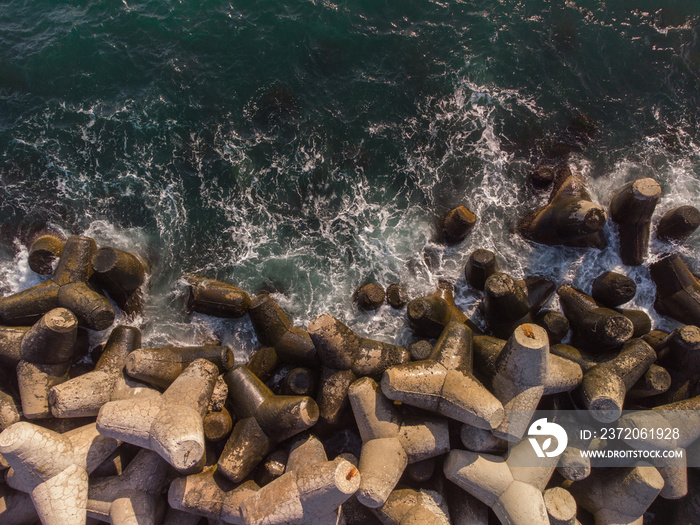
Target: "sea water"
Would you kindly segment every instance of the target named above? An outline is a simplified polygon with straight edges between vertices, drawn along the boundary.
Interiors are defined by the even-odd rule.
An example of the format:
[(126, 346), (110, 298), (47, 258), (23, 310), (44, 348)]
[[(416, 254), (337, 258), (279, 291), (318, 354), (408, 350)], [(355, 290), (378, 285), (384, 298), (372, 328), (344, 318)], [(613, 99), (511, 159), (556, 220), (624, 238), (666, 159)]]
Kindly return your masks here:
[[(365, 336), (403, 343), (410, 340), (404, 312), (385, 306), (370, 314), (354, 309), (351, 294), (363, 282), (404, 283), (412, 297), (432, 291), (440, 278), (455, 282), (457, 304), (479, 324), (481, 294), (466, 286), (462, 268), (474, 248), (494, 250), (504, 271), (518, 277), (540, 275), (590, 291), (591, 281), (605, 269), (630, 274), (639, 287), (632, 306), (648, 310), (658, 328), (671, 329), (675, 322), (653, 313), (654, 289), (646, 266), (626, 267), (621, 263), (615, 226), (608, 222), (604, 251), (533, 245), (513, 233), (518, 218), (544, 204), (549, 194), (529, 187), (526, 174), (538, 162), (567, 160), (575, 172), (585, 177), (594, 200), (606, 207), (614, 190), (638, 177), (654, 177), (664, 189), (655, 217), (678, 204), (700, 205), (700, 4), (696, 1), (523, 1), (243, 0), (239, 1), (17, 0), (0, 4), (0, 289), (7, 295), (43, 280), (27, 267), (24, 240), (37, 225), (47, 224), (68, 234), (91, 235), (98, 243), (137, 252), (152, 265), (143, 314), (117, 320), (143, 329), (145, 345), (192, 344), (214, 337), (231, 346), (240, 358), (258, 345), (249, 319), (225, 320), (183, 313), (185, 272), (231, 282), (253, 294), (269, 292), (299, 327), (328, 311)], [(462, 203), (478, 215), (477, 227), (462, 244), (448, 248), (436, 242), (436, 223), (447, 210)], [(678, 250), (694, 272), (699, 270), (700, 233), (679, 247), (652, 239), (647, 263)]]

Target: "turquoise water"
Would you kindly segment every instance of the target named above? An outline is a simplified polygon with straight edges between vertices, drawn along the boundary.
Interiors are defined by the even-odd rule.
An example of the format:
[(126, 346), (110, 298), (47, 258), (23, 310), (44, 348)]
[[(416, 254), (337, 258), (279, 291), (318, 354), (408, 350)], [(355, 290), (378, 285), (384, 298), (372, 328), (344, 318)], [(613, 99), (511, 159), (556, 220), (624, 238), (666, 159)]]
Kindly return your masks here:
[[(648, 310), (654, 301), (647, 268), (623, 268), (617, 255), (615, 228), (605, 229), (612, 246), (604, 252), (534, 246), (511, 234), (516, 219), (546, 201), (546, 192), (535, 192), (526, 185), (527, 170), (544, 157), (567, 153), (573, 168), (589, 178), (591, 193), (604, 205), (616, 187), (641, 175), (657, 178), (666, 193), (656, 212), (699, 200), (700, 6), (696, 1), (476, 1), (470, 2), (386, 1), (82, 1), (64, 2), (6, 1), (0, 7), (0, 219), (2, 239), (0, 281), (6, 294), (39, 280), (25, 265), (26, 250), (19, 240), (46, 223), (70, 233), (88, 233), (102, 243), (128, 248), (150, 258), (153, 268), (144, 316), (120, 320), (142, 326), (147, 342), (194, 341), (214, 334), (244, 352), (256, 345), (249, 322), (182, 316), (180, 275), (192, 272), (233, 282), (253, 293), (269, 290), (301, 326), (327, 310), (365, 334), (388, 340), (406, 341), (404, 314), (385, 307), (373, 315), (353, 312), (350, 293), (366, 280), (406, 283), (414, 295), (432, 289), (439, 277), (456, 281), (460, 306), (478, 319), (478, 295), (465, 286), (461, 273), (468, 254), (477, 247), (493, 249), (513, 275), (541, 274), (585, 288), (601, 270), (617, 268), (633, 276), (641, 288), (635, 304)], [(448, 250), (434, 243), (436, 217), (460, 203), (478, 213), (478, 227), (462, 245)], [(680, 250), (696, 271), (700, 234)], [(653, 241), (650, 260), (676, 248)], [(596, 124), (592, 139), (582, 131), (582, 121)], [(653, 316), (660, 327), (672, 326), (669, 320)]]

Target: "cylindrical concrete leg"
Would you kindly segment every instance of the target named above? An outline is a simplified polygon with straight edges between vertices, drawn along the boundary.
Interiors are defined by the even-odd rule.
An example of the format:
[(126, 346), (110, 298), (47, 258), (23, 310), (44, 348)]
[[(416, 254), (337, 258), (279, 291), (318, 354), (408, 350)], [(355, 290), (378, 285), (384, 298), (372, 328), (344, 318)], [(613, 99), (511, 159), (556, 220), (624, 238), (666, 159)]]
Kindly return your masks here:
[(657, 225), (657, 235), (661, 240), (675, 242), (684, 242), (700, 225), (700, 210), (692, 206), (685, 206), (675, 208), (666, 212)]
[(371, 508), (379, 507), (383, 505), (398, 482), (407, 464), (407, 456), (398, 438), (381, 438), (368, 441), (363, 444), (359, 466), (361, 477), (357, 498), (363, 504)]
[(84, 469), (76, 465), (71, 465), (59, 474), (39, 485), (31, 492), (31, 497), (43, 525), (64, 525), (68, 524), (85, 525), (87, 516), (86, 510), (88, 495), (88, 474)]
[(203, 421), (205, 436), (207, 440), (214, 442), (219, 442), (227, 439), (231, 432), (233, 427), (233, 422), (230, 413), (224, 408), (220, 411), (213, 411), (206, 414)]
[(70, 311), (64, 308), (56, 308), (46, 313), (23, 337), (21, 345), (21, 353), (22, 359), (33, 363), (50, 364), (63, 364), (71, 360), (74, 356), (77, 337), (78, 321), (75, 315)]
[(142, 262), (134, 254), (109, 247), (104, 247), (97, 250), (91, 260), (92, 268), (100, 283), (123, 310), (130, 297), (144, 283), (146, 270)]
[(115, 317), (115, 313), (113, 308), (107, 298), (91, 289), (88, 285), (83, 282), (77, 282), (61, 286), (58, 295), (58, 301), (61, 306), (70, 310), (76, 315), (80, 323), (89, 329), (99, 331), (104, 330), (110, 327), (114, 321)]
[(17, 377), (22, 405), (23, 415), (28, 419), (41, 419), (51, 417), (51, 412), (49, 402), (49, 392), (53, 386), (60, 384), (68, 379), (68, 364), (53, 365), (37, 364), (21, 361), (17, 367)]
[(500, 269), (494, 253), (488, 250), (482, 249), (476, 249), (470, 256), (465, 268), (465, 277), (471, 286), (479, 290), (484, 290), (484, 286), (487, 279), (493, 274), (500, 271)]
[(271, 441), (264, 433), (253, 417), (240, 420), (235, 425), (218, 461), (218, 467), (219, 471), (234, 482), (241, 482), (264, 458), (270, 452)]
[(566, 489), (559, 487), (555, 487), (544, 491), (544, 499), (549, 519), (551, 525), (576, 525), (576, 518), (577, 508), (576, 501)]
[(52, 278), (53, 281), (60, 286), (73, 283), (86, 282), (90, 277), (92, 273), (92, 269), (90, 263), (91, 258), (97, 248), (95, 241), (91, 238), (83, 236), (70, 236), (66, 242), (60, 259)]
[(61, 255), (65, 244), (64, 240), (59, 238), (54, 235), (43, 235), (34, 240), (29, 249), (28, 264), (33, 271), (41, 275), (50, 275), (53, 271), (53, 264)]
[(190, 282), (188, 305), (189, 310), (213, 316), (228, 318), (239, 318), (245, 314), (250, 304), (250, 297), (246, 292), (227, 283), (207, 279), (203, 279), (192, 276), (185, 276), (186, 280)]
[(623, 274), (608, 271), (601, 274), (593, 281), (591, 295), (595, 300), (609, 308), (614, 308), (626, 303), (633, 299), (636, 294), (637, 289), (635, 281)]
[(139, 491), (131, 490), (125, 490), (120, 492), (110, 507), (110, 516), (111, 525), (159, 525), (165, 509), (162, 499), (158, 496)]
[(51, 280), (47, 280), (39, 284), (10, 296), (4, 297), (0, 299), (0, 317), (4, 324), (15, 325), (32, 325), (38, 321), (45, 313), (59, 306), (58, 295), (60, 286)]

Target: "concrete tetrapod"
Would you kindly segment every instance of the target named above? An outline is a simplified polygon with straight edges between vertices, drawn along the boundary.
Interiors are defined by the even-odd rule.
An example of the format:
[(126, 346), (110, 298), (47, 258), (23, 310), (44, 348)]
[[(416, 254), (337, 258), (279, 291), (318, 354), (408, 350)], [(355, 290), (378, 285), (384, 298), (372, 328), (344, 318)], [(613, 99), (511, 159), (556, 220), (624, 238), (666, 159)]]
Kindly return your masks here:
[(309, 366), (316, 366), (318, 362), (316, 355), (316, 349), (309, 334), (305, 331), (293, 326), (291, 321), (275, 301), (267, 293), (256, 296), (251, 302), (248, 312), (257, 336), (261, 343), (275, 349), (280, 360), (294, 364)]
[(647, 253), (650, 230), (651, 218), (661, 194), (661, 186), (652, 178), (640, 178), (626, 185), (613, 196), (610, 205), (610, 218), (618, 225), (620, 237), (620, 253), (623, 264), (637, 266), (642, 264)]
[[(661, 394), (667, 391), (671, 385), (671, 377), (666, 369), (653, 363), (649, 368), (637, 381), (632, 387), (628, 389), (626, 397), (630, 399), (635, 399), (652, 398), (652, 402), (658, 394)], [(570, 345), (561, 344), (557, 344), (550, 347), (552, 355), (552, 363), (556, 359), (563, 359), (578, 364), (585, 373), (592, 368), (605, 363), (616, 357), (620, 353), (592, 355), (582, 351)]]
[(281, 385), (281, 393), (284, 395), (304, 395), (313, 397), (316, 391), (317, 380), (315, 371), (311, 369), (302, 367), (298, 367), (289, 371), (285, 377)]
[[(514, 447), (507, 461), (500, 456), (453, 449), (448, 455), (443, 467), (446, 478), (493, 509), (496, 515), (504, 524), (517, 525), (550, 525), (543, 492), (557, 464), (557, 458), (547, 458), (539, 459), (534, 456), (534, 450), (528, 441), (524, 440)], [(512, 466), (511, 460), (515, 463), (528, 466)], [(532, 466), (540, 463), (543, 466)]]
[(211, 442), (222, 442), (228, 438), (233, 428), (233, 420), (230, 414), (226, 408), (222, 406), (222, 409), (217, 411), (208, 411), (203, 420), (205, 438)]
[(285, 471), (288, 458), (288, 452), (285, 450), (280, 448), (268, 454), (255, 470), (254, 480), (260, 487), (268, 484), (282, 475)]
[(97, 419), (97, 428), (103, 434), (156, 452), (181, 473), (197, 467), (204, 458), (205, 446), (203, 427), (203, 419), (218, 376), (218, 370), (215, 364), (203, 359), (198, 359), (190, 364), (160, 397), (152, 398), (111, 401), (100, 409)]
[(501, 454), (508, 448), (508, 442), (498, 437), (494, 436), (490, 430), (477, 428), (467, 424), (461, 426), (460, 434), (460, 438), (464, 447), (468, 450), (476, 452), (482, 452), (492, 454)]
[(247, 368), (262, 381), (266, 382), (271, 379), (275, 371), (280, 363), (276, 351), (273, 347), (263, 347), (253, 352), (246, 364)]
[(0, 326), (0, 366), (10, 369), (14, 369), (21, 359), (21, 342), (24, 336), (32, 326)]
[(604, 470), (595, 470), (588, 478), (570, 485), (568, 489), (579, 505), (592, 513), (595, 517), (596, 525), (642, 525), (644, 513), (660, 492), (664, 485), (664, 481), (657, 469), (651, 466), (639, 466), (632, 468), (615, 468)]
[(463, 205), (461, 205), (449, 211), (443, 219), (440, 230), (440, 234), (442, 238), (448, 244), (457, 244), (464, 240), (474, 227), (476, 223), (476, 217), (474, 213)]
[(562, 341), (568, 333), (570, 329), (570, 323), (564, 314), (558, 311), (552, 310), (542, 310), (537, 313), (534, 319), (535, 323), (541, 326), (546, 330), (549, 340), (551, 346)]
[(390, 399), (435, 412), (479, 428), (490, 429), (496, 428), (503, 420), (503, 408), (499, 400), (484, 387), (472, 374), (472, 331), (463, 323), (452, 321), (446, 326), (434, 347), (428, 359), (390, 367), (384, 373), (381, 383), (383, 393)]
[(143, 521), (136, 521), (135, 524), (147, 523), (149, 519), (154, 521), (162, 512), (158, 505), (154, 503), (154, 498), (159, 497), (162, 490), (167, 484), (167, 476), (168, 464), (157, 454), (149, 450), (141, 449), (126, 468), (121, 475), (98, 478), (91, 480), (88, 492), (87, 513), (88, 517), (109, 523), (112, 516), (120, 515), (127, 519), (131, 516), (140, 516)]
[(409, 344), (407, 348), (410, 354), (413, 361), (418, 361), (428, 359), (432, 351), (433, 345), (429, 341), (425, 340), (420, 340), (413, 343)]
[(127, 377), (124, 372), (124, 365), (130, 352), (141, 346), (141, 331), (137, 328), (120, 325), (114, 328), (105, 346), (104, 350), (93, 371), (55, 386), (49, 392), (48, 397), (52, 415), (58, 418), (96, 416), (103, 405), (110, 401), (143, 397), (158, 397), (160, 393), (149, 386)]
[(669, 372), (664, 368), (653, 363), (639, 380), (627, 391), (626, 399), (637, 400), (651, 397), (667, 392), (670, 388), (672, 384), (672, 378)]
[[(350, 486), (344, 488), (345, 494), (332, 493), (337, 489), (330, 484), (323, 484), (317, 489), (321, 497), (324, 490), (328, 495), (324, 498), (319, 498), (313, 506), (297, 495), (284, 489), (290, 484), (284, 478), (291, 478), (298, 473), (308, 476), (315, 466), (320, 470), (328, 467), (329, 462), (322, 444), (315, 436), (309, 435), (294, 442), (290, 450), (284, 474), (263, 487), (262, 491), (242, 504), (241, 511), (248, 519), (247, 523), (286, 523), (286, 519), (294, 519), (278, 509), (265, 509), (265, 502), (274, 507), (285, 506), (291, 510), (291, 514), (298, 510), (300, 502), (303, 508), (303, 523), (312, 523), (317, 525), (343, 523), (343, 514), (337, 499), (344, 500), (351, 496), (350, 490), (355, 491), (359, 485), (359, 473), (346, 465), (342, 465), (347, 471), (346, 477), (356, 478)], [(308, 481), (300, 483), (300, 489), (308, 488)], [(340, 456), (334, 462), (345, 461)]]
[(358, 377), (381, 374), (390, 366), (410, 362), (410, 354), (406, 348), (361, 337), (330, 314), (322, 314), (314, 319), (308, 326), (309, 333), (316, 349), (317, 355), (323, 366), (319, 383), (318, 400), (321, 420), (330, 424), (337, 424), (342, 416), (347, 405), (347, 388)]
[(576, 502), (572, 495), (565, 489), (561, 487), (554, 487), (544, 491), (544, 500), (549, 519), (550, 525), (576, 525), (580, 522), (576, 519), (577, 509)]
[(405, 286), (399, 283), (393, 283), (388, 286), (386, 290), (386, 297), (387, 303), (391, 306), (396, 309), (401, 308), (407, 304), (408, 300), (408, 294)]
[(649, 269), (653, 280), (656, 285), (656, 296), (654, 307), (660, 314), (669, 316), (680, 322), (691, 325), (700, 326), (700, 284), (681, 259), (678, 254), (673, 254), (650, 265)]
[(524, 324), (517, 327), (496, 358), (491, 389), (504, 406), (504, 417), (500, 425), (493, 430), (495, 436), (511, 441), (519, 441), (527, 429), (532, 415), (545, 391), (545, 383), (549, 374), (550, 364), (549, 345), (545, 329), (533, 324)]
[(407, 464), (416, 462), (446, 453), (449, 449), (449, 436), (447, 423), (444, 419), (422, 418), (405, 418), (400, 415), (391, 402), (382, 392), (376, 382), (366, 376), (354, 382), (349, 388), (349, 397), (363, 443), (359, 464), (359, 468), (362, 478), (357, 498), (364, 506), (375, 508), (383, 505), (398, 482)]
[(583, 182), (578, 176), (568, 176), (557, 181), (550, 196), (549, 203), (545, 206), (521, 219), (518, 224), (518, 231), (526, 239), (543, 244), (603, 248), (605, 243), (600, 232), (605, 225), (607, 217), (603, 208), (592, 202)]
[(20, 346), (22, 360), (18, 364), (16, 370), (24, 417), (28, 419), (50, 418), (49, 392), (52, 387), (67, 380), (69, 368), (75, 357), (78, 323), (76, 316), (66, 308), (56, 308), (46, 313), (23, 337)]
[(160, 495), (149, 494), (139, 491), (124, 490), (120, 492), (112, 503), (109, 516), (111, 525), (159, 525), (163, 520), (166, 505)]
[(285, 473), (244, 500), (241, 505), (241, 515), (246, 525), (267, 525), (300, 524), (329, 525), (337, 523), (342, 517), (340, 506), (358, 490), (361, 482), (360, 474), (353, 464), (340, 457), (328, 462), (322, 443), (312, 436), (294, 442), (290, 451)]
[(378, 309), (384, 302), (386, 295), (385, 291), (381, 285), (375, 282), (371, 282), (363, 285), (357, 289), (353, 295), (353, 301), (361, 311), (370, 311)]
[(633, 299), (636, 294), (637, 289), (635, 281), (623, 274), (608, 271), (601, 274), (593, 281), (591, 295), (595, 301), (600, 303), (609, 308), (614, 308), (626, 303)]
[(71, 310), (77, 317), (81, 325), (93, 330), (106, 330), (114, 321), (115, 313), (109, 301), (102, 295), (90, 288), (86, 283), (93, 273), (89, 262), (96, 249), (95, 241), (89, 237), (71, 236), (66, 243), (60, 259), (51, 279), (12, 295), (0, 299), (0, 317), (5, 324), (20, 325), (35, 322), (51, 309), (61, 307)]
[[(314, 435), (309, 435), (296, 440), (292, 445), (287, 460), (285, 472), (295, 472), (305, 467), (312, 465), (324, 463), (328, 461), (324, 446)], [(319, 525), (325, 524), (332, 525), (343, 525), (345, 521), (342, 505), (337, 508), (333, 508), (326, 516), (315, 517), (313, 522)], [(357, 467), (358, 459), (351, 455), (341, 454), (334, 459), (337, 461), (342, 458), (346, 460)]]
[[(548, 373), (545, 378), (543, 395), (548, 395), (572, 391), (580, 385), (583, 377), (582, 367), (576, 362), (572, 363), (570, 359), (550, 353)], [(475, 336), (473, 340), (473, 347), (477, 369), (488, 379), (493, 380), (497, 372), (497, 364), (498, 358), (506, 344), (506, 340), (488, 336)]]
[(590, 458), (583, 456), (582, 449), (578, 446), (573, 444), (569, 444), (560, 456), (557, 468), (557, 472), (565, 479), (571, 481), (579, 481), (589, 476), (591, 472)]
[(413, 483), (425, 483), (432, 477), (435, 471), (436, 464), (435, 458), (428, 458), (414, 463), (408, 464), (405, 471), (407, 480)]
[(631, 321), (633, 326), (633, 333), (632, 337), (635, 338), (641, 337), (649, 333), (652, 328), (652, 320), (646, 312), (642, 310), (616, 308), (615, 311), (621, 314)]
[(233, 410), (238, 419), (218, 461), (219, 471), (234, 482), (241, 482), (271, 450), (273, 444), (282, 441), (311, 427), (317, 422), (319, 414), (318, 406), (312, 398), (305, 396), (277, 396), (245, 366), (237, 366), (229, 371), (225, 377)]
[(585, 372), (580, 388), (583, 401), (590, 414), (598, 421), (609, 423), (617, 420), (621, 414), (626, 394), (644, 374), (656, 359), (656, 354), (650, 346), (641, 339), (631, 339), (623, 347), (619, 354), (614, 358), (592, 367)]
[(76, 465), (70, 465), (65, 470), (37, 486), (31, 493), (31, 498), (43, 525), (82, 524), (86, 523), (86, 514), (88, 475), (84, 469)]
[(585, 341), (592, 351), (601, 351), (620, 346), (634, 335), (634, 325), (627, 317), (611, 309), (600, 307), (593, 298), (570, 286), (564, 285), (558, 289), (558, 293), (563, 312), (569, 320), (574, 333), (581, 341)]
[(14, 397), (8, 392), (0, 388), (0, 432), (1, 432), (13, 424), (20, 420), (20, 414)]
[(0, 434), (0, 453), (11, 467), (6, 476), (7, 484), (14, 489), (29, 493), (43, 523), (61, 525), (68, 523), (85, 523), (88, 488), (88, 475), (116, 450), (118, 443), (115, 439), (100, 435), (94, 423), (62, 434), (25, 422), (17, 422)]

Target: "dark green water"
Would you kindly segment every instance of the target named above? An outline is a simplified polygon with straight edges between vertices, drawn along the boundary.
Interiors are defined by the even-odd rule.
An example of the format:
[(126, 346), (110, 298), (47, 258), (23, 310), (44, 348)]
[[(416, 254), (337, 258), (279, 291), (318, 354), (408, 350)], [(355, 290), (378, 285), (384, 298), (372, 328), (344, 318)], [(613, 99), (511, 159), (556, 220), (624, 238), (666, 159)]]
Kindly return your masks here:
[[(472, 313), (479, 298), (466, 288), (460, 275), (467, 255), (478, 246), (495, 250), (507, 271), (544, 274), (585, 288), (598, 272), (620, 266), (613, 227), (606, 232), (613, 246), (603, 253), (533, 246), (512, 235), (513, 221), (547, 199), (524, 184), (530, 166), (544, 157), (568, 153), (573, 167), (589, 177), (592, 193), (603, 204), (617, 186), (642, 175), (657, 178), (666, 193), (658, 211), (699, 200), (700, 6), (696, 1), (484, 1), (462, 2), (308, 1), (56, 2), (8, 1), (0, 4), (0, 219), (3, 242), (1, 278), (5, 291), (19, 290), (38, 279), (25, 266), (26, 250), (15, 240), (46, 224), (148, 255), (154, 266), (144, 318), (134, 319), (153, 343), (174, 339), (193, 341), (212, 332), (251, 347), (250, 327), (244, 321), (223, 323), (196, 317), (193, 328), (180, 313), (180, 274), (193, 272), (234, 282), (252, 293), (269, 290), (300, 324), (328, 310), (362, 331), (387, 339), (402, 338), (403, 314), (384, 308), (375, 315), (357, 316), (349, 300), (354, 287), (371, 278), (386, 285), (401, 279), (416, 293), (431, 289), (439, 277), (457, 281), (459, 304)], [(457, 204), (465, 204), (480, 216), (477, 229), (462, 246), (447, 250), (433, 243), (435, 217)], [(641, 285), (637, 305), (651, 307), (653, 288), (644, 268), (622, 268)], [(697, 236), (682, 251), (694, 268), (700, 244)], [(595, 122), (596, 133), (589, 140), (580, 122)], [(654, 241), (650, 259), (671, 248)]]

